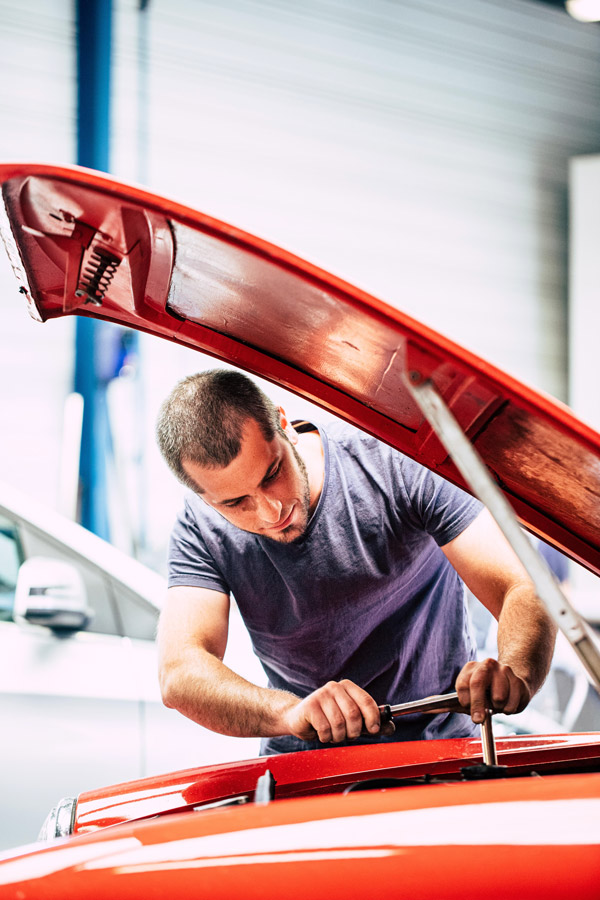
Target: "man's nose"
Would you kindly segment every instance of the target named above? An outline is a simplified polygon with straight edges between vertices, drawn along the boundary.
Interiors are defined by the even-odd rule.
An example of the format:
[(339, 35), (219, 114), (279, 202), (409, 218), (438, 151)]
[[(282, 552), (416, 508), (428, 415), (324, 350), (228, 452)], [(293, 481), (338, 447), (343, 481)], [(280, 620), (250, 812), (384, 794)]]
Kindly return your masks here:
[(274, 524), (278, 522), (280, 518), (282, 507), (282, 502), (265, 494), (260, 494), (257, 500), (257, 511), (261, 519), (267, 523)]

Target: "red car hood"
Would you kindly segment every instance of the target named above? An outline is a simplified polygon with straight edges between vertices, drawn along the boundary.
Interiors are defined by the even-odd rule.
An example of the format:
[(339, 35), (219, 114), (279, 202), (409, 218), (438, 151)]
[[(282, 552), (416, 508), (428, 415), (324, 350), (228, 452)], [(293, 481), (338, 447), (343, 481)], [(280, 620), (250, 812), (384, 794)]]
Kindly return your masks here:
[[(269, 768), (275, 779), (277, 803), (284, 799), (336, 794), (381, 778), (459, 781), (463, 769), (478, 765), (482, 760), (481, 740), (462, 738), (347, 747), (294, 753), (215, 765), (146, 778), (79, 794), (73, 832), (83, 834), (130, 820), (199, 809), (226, 799), (245, 797), (252, 801), (258, 778)], [(496, 742), (499, 764), (506, 767), (511, 776), (535, 773), (539, 775), (573, 772), (597, 771), (600, 761), (599, 733), (544, 736), (507, 737)]]
[[(56, 842), (44, 848), (34, 845), (0, 862), (0, 893), (4, 897), (67, 900), (71, 898), (197, 897), (223, 898), (334, 898), (369, 897), (383, 890), (388, 897), (443, 898), (447, 900), (475, 898), (564, 898), (568, 893), (583, 900), (597, 899), (600, 875), (600, 774), (547, 774), (543, 767), (543, 748), (504, 747), (504, 762), (515, 761), (521, 753), (537, 754), (541, 777), (519, 777), (483, 782), (434, 784), (393, 790), (282, 799), (263, 807), (256, 805), (173, 814), (143, 821), (133, 821)], [(587, 749), (575, 739), (564, 744), (566, 770), (583, 751), (577, 765), (585, 769)], [(295, 756), (331, 758), (332, 768), (343, 771), (346, 748)], [(202, 772), (181, 774), (170, 786), (175, 798), (186, 780), (189, 800), (196, 795), (189, 789)], [(267, 760), (291, 771), (300, 761), (291, 756)], [(106, 795), (105, 808), (116, 798)], [(127, 788), (142, 791), (142, 783)]]
[(0, 166), (4, 205), (0, 210), (8, 249), (31, 313), (41, 320), (73, 314), (102, 318), (156, 334), (196, 348), (289, 388), (363, 428), (465, 488), (465, 483), (413, 401), (405, 383), (431, 379), (496, 478), (523, 523), (592, 570), (600, 573), (600, 436), (576, 419), (566, 407), (532, 390), (419, 323), (352, 286), (274, 246), (184, 206), (87, 170), (18, 164)]

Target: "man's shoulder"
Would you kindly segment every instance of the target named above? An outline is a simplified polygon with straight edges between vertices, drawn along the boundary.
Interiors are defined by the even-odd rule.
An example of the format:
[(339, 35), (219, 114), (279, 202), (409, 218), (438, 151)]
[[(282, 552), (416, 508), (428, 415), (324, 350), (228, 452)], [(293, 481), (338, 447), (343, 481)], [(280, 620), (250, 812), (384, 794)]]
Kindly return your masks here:
[(326, 432), (331, 445), (338, 448), (341, 466), (357, 466), (381, 480), (381, 486), (398, 500), (408, 504), (426, 502), (444, 507), (448, 503), (462, 503), (468, 496), (468, 501), (476, 503), (462, 490), (410, 457), (398, 450), (357, 428), (344, 422), (336, 422), (326, 426)]
[(393, 470), (400, 474), (407, 463), (413, 463), (403, 453), (364, 431), (343, 421), (335, 421), (325, 425), (324, 430), (332, 450), (336, 452), (341, 462), (353, 463), (370, 470)]
[(339, 420), (334, 420), (318, 427), (325, 433), (328, 439), (337, 446), (351, 450), (364, 448), (368, 450), (387, 453), (391, 453), (401, 456), (400, 452), (386, 445), (373, 436), (362, 430), (346, 422)]
[(326, 426), (329, 462), (329, 471), (342, 477), (343, 483), (349, 490), (374, 496), (395, 497), (399, 503), (406, 499), (405, 478), (404, 472), (406, 464), (412, 462), (398, 450), (380, 441), (373, 436), (353, 426), (343, 422), (336, 422)]

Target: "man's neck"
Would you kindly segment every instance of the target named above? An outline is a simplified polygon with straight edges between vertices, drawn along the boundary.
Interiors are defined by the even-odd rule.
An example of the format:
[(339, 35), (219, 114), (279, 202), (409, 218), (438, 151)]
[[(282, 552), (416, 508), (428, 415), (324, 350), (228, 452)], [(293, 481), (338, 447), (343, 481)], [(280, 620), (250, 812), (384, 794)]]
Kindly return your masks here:
[(321, 438), (317, 430), (300, 433), (298, 437), (297, 449), (305, 464), (308, 478), (310, 493), (310, 502), (309, 513), (312, 515), (318, 503), (323, 486), (324, 478), (324, 453)]

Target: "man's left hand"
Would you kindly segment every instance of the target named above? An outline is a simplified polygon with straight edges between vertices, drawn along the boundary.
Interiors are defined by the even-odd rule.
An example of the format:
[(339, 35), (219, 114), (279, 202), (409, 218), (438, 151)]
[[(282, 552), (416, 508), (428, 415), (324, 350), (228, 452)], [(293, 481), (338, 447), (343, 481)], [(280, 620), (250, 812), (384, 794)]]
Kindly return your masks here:
[(472, 721), (479, 725), (483, 722), (486, 708), (507, 714), (512, 714), (522, 711), (528, 704), (533, 694), (526, 681), (515, 674), (511, 667), (491, 658), (480, 661), (471, 661), (464, 666), (457, 679), (455, 685), (461, 705), (470, 710)]

